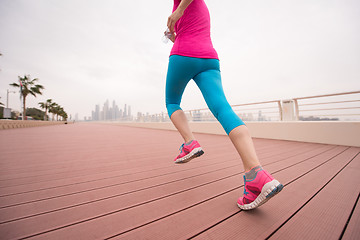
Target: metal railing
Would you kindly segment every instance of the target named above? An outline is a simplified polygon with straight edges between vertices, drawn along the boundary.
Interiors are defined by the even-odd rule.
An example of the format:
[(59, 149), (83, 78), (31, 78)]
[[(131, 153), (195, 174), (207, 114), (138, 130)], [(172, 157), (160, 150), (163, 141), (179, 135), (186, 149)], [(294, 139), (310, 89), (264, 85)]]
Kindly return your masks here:
[[(232, 105), (231, 106), (236, 114), (244, 121), (277, 121), (282, 120), (282, 108), (280, 100), (275, 100), (273, 101), (267, 101), (248, 103)], [(208, 108), (203, 108), (201, 109), (197, 109), (184, 111), (190, 121), (216, 121), (215, 117), (212, 114)]]
[[(349, 120), (354, 121), (360, 121), (360, 91), (354, 91), (350, 92), (346, 92), (312, 96), (295, 98), (284, 100), (277, 100), (238, 104), (231, 106), (236, 114), (244, 121), (322, 121), (345, 121)], [(198, 109), (186, 110), (184, 111), (189, 121), (217, 121), (208, 108)], [(152, 122), (164, 122), (171, 121), (166, 114), (163, 113), (150, 115), (139, 121)]]
[[(360, 91), (353, 91), (351, 92), (347, 92), (331, 94), (313, 96), (297, 98), (294, 98), (295, 110), (295, 114), (296, 120), (312, 120), (312, 118), (317, 118), (325, 120), (360, 120)], [(315, 98), (315, 102), (313, 101)]]

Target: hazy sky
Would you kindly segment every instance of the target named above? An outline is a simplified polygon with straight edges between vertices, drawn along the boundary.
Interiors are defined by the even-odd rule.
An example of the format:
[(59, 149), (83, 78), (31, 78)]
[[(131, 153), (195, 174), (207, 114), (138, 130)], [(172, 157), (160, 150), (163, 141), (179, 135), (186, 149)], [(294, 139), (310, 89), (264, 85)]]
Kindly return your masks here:
[[(68, 114), (74, 116), (77, 112), (80, 118), (90, 115), (96, 104), (102, 105), (106, 100), (115, 101), (121, 107), (126, 103), (131, 106), (134, 114), (138, 111), (153, 113), (165, 112), (164, 92), (168, 58), (172, 43), (165, 44), (160, 40), (166, 27), (167, 18), (171, 13), (173, 0), (150, 1), (144, 0), (0, 0), (0, 51), (3, 55), (0, 59), (0, 101), (6, 104), (6, 89), (12, 89), (9, 84), (18, 81), (18, 76), (28, 74), (33, 78), (40, 78), (40, 84), (45, 86), (44, 94), (36, 98), (29, 96), (27, 107), (38, 107), (37, 103), (50, 98), (64, 107)], [(354, 0), (205, 0), (210, 11), (212, 28), (212, 41), (220, 57), (223, 86), (230, 104), (237, 104), (249, 102), (281, 99), (347, 91), (360, 90), (360, 1)], [(184, 110), (205, 107), (205, 103), (195, 84), (191, 81), (184, 95), (182, 106)], [(19, 92), (10, 94), (9, 104), (12, 109), (20, 109)]]

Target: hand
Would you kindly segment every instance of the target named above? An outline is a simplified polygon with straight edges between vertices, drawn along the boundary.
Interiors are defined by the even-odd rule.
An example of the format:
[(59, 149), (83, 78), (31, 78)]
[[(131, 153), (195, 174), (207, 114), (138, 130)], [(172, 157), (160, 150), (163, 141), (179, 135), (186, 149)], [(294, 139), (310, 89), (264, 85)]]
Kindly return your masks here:
[(169, 39), (174, 43), (176, 35), (174, 32), (170, 37)]
[(175, 41), (176, 35), (175, 33), (171, 33), (169, 29), (168, 29), (164, 32), (164, 36), (168, 39), (170, 39), (173, 43)]
[[(168, 18), (167, 26), (169, 29), (172, 35), (173, 34), (174, 36), (174, 30), (175, 24), (182, 16), (184, 12), (180, 10), (179, 9), (179, 8), (175, 10)], [(172, 40), (171, 38), (170, 40)]]

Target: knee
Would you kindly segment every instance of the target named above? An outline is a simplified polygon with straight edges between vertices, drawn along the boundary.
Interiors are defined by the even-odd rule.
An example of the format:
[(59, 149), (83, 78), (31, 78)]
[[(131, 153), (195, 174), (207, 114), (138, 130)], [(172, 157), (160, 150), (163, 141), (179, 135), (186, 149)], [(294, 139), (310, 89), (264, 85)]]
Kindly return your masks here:
[(174, 104), (166, 103), (166, 106), (169, 118), (171, 118), (171, 116), (175, 111), (180, 110), (181, 110), (181, 108), (179, 104)]
[(220, 101), (215, 101), (211, 104), (209, 104), (209, 108), (213, 115), (219, 120), (220, 117), (221, 119), (221, 116), (226, 115), (233, 110), (231, 108), (228, 104), (225, 104)]
[(241, 125), (245, 125), (245, 124), (236, 114), (229, 105), (221, 105), (215, 107), (210, 111), (212, 111), (214, 115), (221, 124), (228, 135), (234, 128), (235, 128)]
[(245, 138), (251, 137), (250, 132), (245, 124), (240, 124), (242, 125), (237, 126), (230, 130), (228, 134), (229, 136), (232, 135), (232, 136), (236, 135), (242, 138), (247, 137)]

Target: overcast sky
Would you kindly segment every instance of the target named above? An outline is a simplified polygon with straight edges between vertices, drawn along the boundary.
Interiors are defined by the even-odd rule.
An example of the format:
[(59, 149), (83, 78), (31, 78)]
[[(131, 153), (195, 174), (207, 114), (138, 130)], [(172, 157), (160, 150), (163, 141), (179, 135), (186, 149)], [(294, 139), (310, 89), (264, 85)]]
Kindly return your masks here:
[[(122, 108), (125, 103), (131, 105), (134, 115), (138, 111), (153, 113), (165, 112), (164, 92), (168, 58), (172, 43), (165, 44), (160, 40), (166, 27), (167, 18), (171, 13), (173, 0), (150, 1), (144, 0), (0, 0), (0, 51), (3, 55), (0, 59), (0, 90), (1, 102), (6, 104), (6, 89), (14, 90), (9, 84), (18, 81), (18, 76), (29, 74), (45, 87), (44, 94), (36, 98), (28, 96), (28, 107), (38, 107), (38, 103), (50, 98), (62, 106), (68, 114), (74, 116), (77, 112), (80, 118), (90, 115), (96, 104), (103, 105), (106, 100), (115, 101)], [(348, 91), (360, 90), (360, 1), (355, 0), (205, 0), (210, 11), (212, 28), (212, 41), (220, 57), (223, 84), (226, 96), (231, 104), (282, 99)], [(195, 84), (191, 81), (184, 95), (182, 106), (184, 110), (205, 107), (205, 103)], [(19, 92), (10, 94), (9, 107), (20, 110)]]

